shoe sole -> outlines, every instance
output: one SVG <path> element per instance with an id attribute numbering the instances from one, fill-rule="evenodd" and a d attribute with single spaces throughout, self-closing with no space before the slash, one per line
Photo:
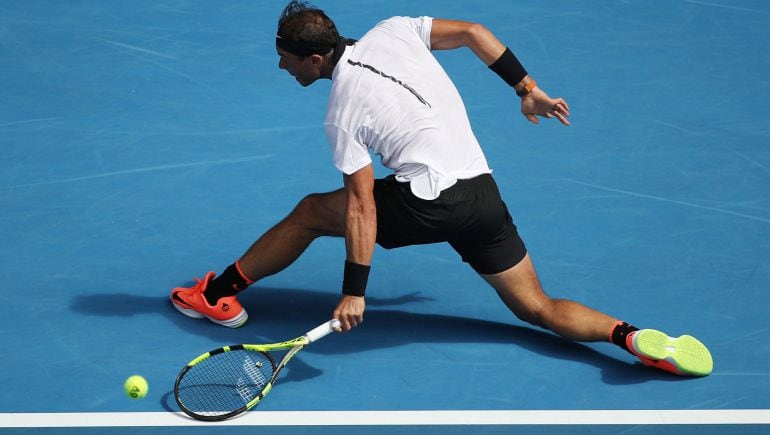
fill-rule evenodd
<path id="1" fill-rule="evenodd" d="M 178 311 L 187 316 L 193 318 L 206 318 L 215 323 L 230 328 L 237 328 L 243 326 L 248 319 L 248 315 L 245 309 L 241 309 L 241 312 L 233 318 L 228 320 L 218 320 L 191 309 L 186 309 L 181 307 L 172 300 L 172 304 Z"/>
<path id="2" fill-rule="evenodd" d="M 633 347 L 640 355 L 653 360 L 662 360 L 671 363 L 682 374 L 696 376 L 705 376 L 711 373 L 713 366 L 713 361 L 709 351 L 698 339 L 688 335 L 684 335 L 677 338 L 673 338 L 660 331 L 649 329 L 644 329 L 635 333 L 633 337 Z"/>

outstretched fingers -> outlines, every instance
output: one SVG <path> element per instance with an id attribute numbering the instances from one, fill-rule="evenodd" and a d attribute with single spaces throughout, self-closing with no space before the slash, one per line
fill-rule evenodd
<path id="1" fill-rule="evenodd" d="M 546 115 L 548 118 L 555 117 L 564 125 L 569 126 L 570 124 L 567 119 L 570 115 L 569 111 L 569 107 L 566 102 L 562 99 L 557 99 L 550 111 L 548 111 Z"/>
<path id="2" fill-rule="evenodd" d="M 538 117 L 543 117 L 548 119 L 555 118 L 559 120 L 564 126 L 569 126 L 570 124 L 567 118 L 570 116 L 570 110 L 566 101 L 561 98 L 552 99 L 545 92 L 536 87 L 531 93 L 522 98 L 522 112 L 527 119 L 531 122 L 536 124 L 540 123 Z"/>

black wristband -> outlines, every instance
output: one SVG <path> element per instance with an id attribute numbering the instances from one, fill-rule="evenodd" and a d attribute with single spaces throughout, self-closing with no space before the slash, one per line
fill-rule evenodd
<path id="1" fill-rule="evenodd" d="M 368 278 L 371 266 L 354 263 L 346 260 L 345 262 L 343 279 L 342 292 L 344 295 L 364 297 L 368 280 Z"/>
<path id="2" fill-rule="evenodd" d="M 493 63 L 488 67 L 497 74 L 508 84 L 513 87 L 520 82 L 527 76 L 527 72 L 509 48 L 506 48 L 502 55 Z"/>

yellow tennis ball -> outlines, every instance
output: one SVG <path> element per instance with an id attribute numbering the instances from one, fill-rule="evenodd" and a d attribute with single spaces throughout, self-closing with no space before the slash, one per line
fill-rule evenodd
<path id="1" fill-rule="evenodd" d="M 135 375 L 128 377 L 124 384 L 124 389 L 127 396 L 132 399 L 139 399 L 143 398 L 147 395 L 149 388 L 148 384 L 145 378 L 138 375 Z"/>

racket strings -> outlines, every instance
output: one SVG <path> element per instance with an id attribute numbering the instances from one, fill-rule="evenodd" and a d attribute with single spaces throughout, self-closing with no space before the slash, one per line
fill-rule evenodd
<path id="1" fill-rule="evenodd" d="M 267 385 L 275 370 L 274 361 L 267 353 L 243 350 L 233 350 L 214 355 L 192 366 L 181 379 L 178 386 L 178 399 L 184 407 L 196 414 L 206 416 L 214 416 L 227 414 L 240 409 L 257 397 Z"/>

